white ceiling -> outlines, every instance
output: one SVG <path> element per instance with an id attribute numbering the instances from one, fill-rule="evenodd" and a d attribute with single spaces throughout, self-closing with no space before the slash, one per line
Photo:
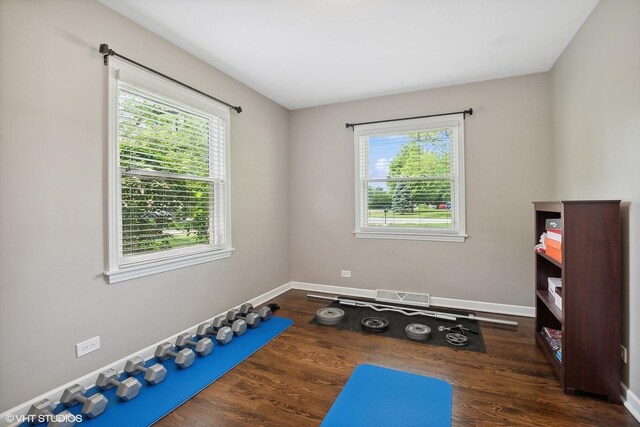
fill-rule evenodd
<path id="1" fill-rule="evenodd" d="M 293 109 L 462 83 L 548 71 L 599 0 L 232 0 L 99 0 L 103 3 L 237 79 L 285 107 Z M 127 46 L 111 46 L 126 55 Z"/>

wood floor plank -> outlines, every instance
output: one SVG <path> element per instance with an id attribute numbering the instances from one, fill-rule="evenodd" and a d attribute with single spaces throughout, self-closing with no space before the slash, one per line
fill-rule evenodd
<path id="1" fill-rule="evenodd" d="M 540 349 L 535 344 L 533 319 L 515 318 L 520 323 L 517 329 L 483 324 L 482 329 L 487 350 L 486 354 L 430 345 L 351 331 L 341 330 L 309 323 L 316 310 L 327 305 L 320 301 L 308 300 L 303 291 L 290 291 L 274 299 L 282 307 L 277 315 L 294 319 L 294 325 L 263 348 L 159 422 L 158 426 L 245 426 L 310 427 L 319 425 L 357 365 L 370 363 L 443 379 L 453 385 L 452 422 L 457 426 L 640 426 L 624 406 L 585 396 L 568 396 L 563 394 L 558 381 Z M 509 316 L 490 315 L 509 320 Z"/>

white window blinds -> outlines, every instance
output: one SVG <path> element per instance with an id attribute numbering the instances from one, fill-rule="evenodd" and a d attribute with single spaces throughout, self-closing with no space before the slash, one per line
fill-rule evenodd
<path id="1" fill-rule="evenodd" d="M 454 119 L 431 118 L 370 125 L 357 128 L 355 136 L 357 172 L 356 185 L 357 204 L 356 237 L 415 238 L 427 240 L 445 240 L 461 241 L 464 237 L 464 188 L 462 159 L 463 139 L 463 119 L 462 115 Z M 429 236 L 446 236 L 442 238 L 429 239 Z"/>
<path id="2" fill-rule="evenodd" d="M 206 249 L 216 249 L 224 247 L 225 225 L 224 221 L 225 133 L 225 121 L 209 113 L 203 112 L 135 86 L 124 81 L 118 81 L 118 142 L 120 201 L 119 224 L 119 251 L 122 262 L 132 262 L 160 256 L 171 256 Z"/>

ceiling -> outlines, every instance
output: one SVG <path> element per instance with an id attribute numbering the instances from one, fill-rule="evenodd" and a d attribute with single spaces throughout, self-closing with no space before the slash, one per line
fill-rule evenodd
<path id="1" fill-rule="evenodd" d="M 105 4 L 289 109 L 295 109 L 383 95 L 546 71 L 551 67 L 596 5 L 597 0 L 307 0 L 99 0 Z M 126 54 L 126 46 L 114 46 L 115 50 Z"/>

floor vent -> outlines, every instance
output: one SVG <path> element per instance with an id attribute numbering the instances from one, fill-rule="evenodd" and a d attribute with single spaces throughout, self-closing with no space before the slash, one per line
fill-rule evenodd
<path id="1" fill-rule="evenodd" d="M 425 307 L 429 307 L 429 303 L 430 295 L 428 294 L 413 293 L 396 291 L 385 290 L 381 290 L 377 289 L 375 301 L 398 303 Z"/>

